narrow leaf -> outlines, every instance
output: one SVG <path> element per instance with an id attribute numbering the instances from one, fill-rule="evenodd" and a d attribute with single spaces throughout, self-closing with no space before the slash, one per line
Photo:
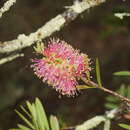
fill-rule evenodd
<path id="1" fill-rule="evenodd" d="M 35 105 L 34 103 L 31 104 L 28 100 L 26 103 L 31 114 L 31 118 L 36 129 L 37 127 L 38 129 L 37 119 L 37 115 Z"/>
<path id="2" fill-rule="evenodd" d="M 83 89 L 95 88 L 95 87 L 84 85 L 77 85 L 76 88 L 80 90 Z"/>
<path id="3" fill-rule="evenodd" d="M 86 73 L 88 81 L 89 79 L 90 81 L 90 72 L 87 71 Z"/>
<path id="4" fill-rule="evenodd" d="M 119 123 L 119 126 L 125 129 L 130 130 L 130 125 L 125 124 L 121 123 L 120 125 Z"/>
<path id="5" fill-rule="evenodd" d="M 113 109 L 118 107 L 119 106 L 113 103 L 107 103 L 106 102 L 105 107 L 109 109 Z"/>
<path id="6" fill-rule="evenodd" d="M 56 117 L 54 116 L 50 116 L 50 120 L 51 130 L 60 130 L 58 121 Z"/>
<path id="7" fill-rule="evenodd" d="M 127 96 L 130 100 L 130 85 L 128 85 L 127 94 Z"/>
<path id="8" fill-rule="evenodd" d="M 118 92 L 123 96 L 127 96 L 127 90 L 124 84 L 122 84 L 120 88 L 117 92 Z"/>
<path id="9" fill-rule="evenodd" d="M 30 128 L 35 129 L 35 127 L 24 117 L 21 113 L 16 110 L 15 111 L 21 118 Z"/>
<path id="10" fill-rule="evenodd" d="M 130 71 L 118 71 L 120 72 L 115 72 L 114 75 L 119 76 L 130 76 Z"/>
<path id="11" fill-rule="evenodd" d="M 32 118 L 28 111 L 22 106 L 20 106 L 21 109 L 31 118 Z"/>
<path id="12" fill-rule="evenodd" d="M 46 130 L 49 130 L 49 126 L 47 118 L 43 107 L 39 99 L 37 97 L 35 103 L 37 115 L 39 125 L 42 130 L 44 130 L 46 127 Z"/>
<path id="13" fill-rule="evenodd" d="M 32 106 L 30 102 L 28 100 L 26 103 L 28 108 L 30 112 L 31 114 L 32 112 Z"/>
<path id="14" fill-rule="evenodd" d="M 97 57 L 96 59 L 96 72 L 97 80 L 99 87 L 102 87 L 101 78 L 100 74 L 100 70 L 99 61 Z"/>
<path id="15" fill-rule="evenodd" d="M 120 99 L 116 97 L 109 95 L 111 96 L 107 96 L 106 99 L 108 102 L 118 103 L 116 102 L 121 100 Z"/>
<path id="16" fill-rule="evenodd" d="M 38 129 L 37 117 L 36 108 L 34 103 L 32 103 L 32 109 L 31 107 L 32 112 L 31 112 L 33 124 L 36 126 L 34 127 Z"/>
<path id="17" fill-rule="evenodd" d="M 19 124 L 17 126 L 22 130 L 31 130 L 31 129 L 23 125 Z"/>

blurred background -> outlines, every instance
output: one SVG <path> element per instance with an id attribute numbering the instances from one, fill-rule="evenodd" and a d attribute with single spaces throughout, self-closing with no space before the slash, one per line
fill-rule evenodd
<path id="1" fill-rule="evenodd" d="M 35 57 L 32 46 L 20 51 L 25 54 L 25 57 L 17 59 L 9 63 L 0 66 L 0 130 L 7 130 L 10 128 L 14 128 L 18 122 L 21 122 L 21 120 L 14 111 L 14 109 L 19 109 L 19 105 L 24 104 L 26 100 L 34 101 L 35 97 L 39 97 L 43 103 L 43 104 L 48 115 L 52 114 L 57 116 L 59 120 L 62 127 L 70 126 L 74 126 L 81 123 L 86 120 L 91 118 L 97 115 L 104 114 L 107 109 L 104 105 L 106 101 L 107 94 L 98 90 L 94 89 L 90 89 L 82 91 L 79 95 L 73 98 L 63 97 L 59 97 L 59 94 L 49 86 L 45 84 L 34 75 L 32 70 L 30 67 L 31 63 L 31 59 Z M 93 77 L 94 82 L 95 80 L 95 58 L 99 56 L 101 67 L 101 74 L 104 86 L 108 88 L 116 91 L 123 83 L 126 87 L 130 83 L 130 79 L 126 77 L 119 77 L 113 76 L 113 73 L 118 71 L 125 70 L 130 70 L 130 62 L 129 58 L 130 54 L 130 17 L 126 17 L 122 20 L 114 16 L 114 13 L 121 12 L 130 12 L 130 1 L 128 0 L 124 1 L 111 0 L 99 6 L 90 9 L 83 13 L 74 21 L 64 26 L 60 31 L 53 34 L 52 37 L 57 37 L 66 41 L 70 44 L 79 49 L 83 52 L 89 55 L 92 61 L 93 70 L 91 74 Z M 0 22 L 0 41 L 6 41 L 11 40 L 16 38 L 18 34 L 28 34 L 35 31 L 56 15 L 65 11 L 64 6 L 72 5 L 73 1 L 71 0 L 17 0 L 17 3 L 13 6 L 9 12 L 5 13 Z M 122 130 L 116 125 L 120 122 L 127 122 L 130 120 L 123 118 L 119 118 L 114 120 L 113 121 L 111 130 Z M 5 0 L 0 0 L 0 8 L 4 4 Z M 95 130 L 101 130 L 102 126 L 100 126 Z"/>

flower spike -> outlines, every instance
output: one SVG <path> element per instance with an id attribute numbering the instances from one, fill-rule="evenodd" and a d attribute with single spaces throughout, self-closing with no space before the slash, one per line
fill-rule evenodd
<path id="1" fill-rule="evenodd" d="M 86 73 L 89 73 L 91 70 L 90 64 L 90 60 L 86 54 L 80 53 L 80 51 L 79 50 L 75 50 L 72 46 L 66 43 L 65 41 L 57 39 L 53 39 L 49 40 L 47 48 L 42 45 L 41 44 L 39 49 L 43 51 L 39 53 L 43 54 L 41 59 L 32 59 L 33 65 L 30 66 L 33 68 L 35 74 L 44 82 L 46 82 L 51 86 L 57 90 L 55 91 L 57 91 L 63 95 L 72 96 L 74 96 L 78 90 L 77 90 L 76 86 L 78 85 L 78 81 L 83 77 L 87 77 Z M 40 50 L 36 48 L 38 47 L 35 47 L 35 50 Z M 42 46 L 45 48 L 41 48 Z M 38 53 L 37 51 L 35 52 Z"/>

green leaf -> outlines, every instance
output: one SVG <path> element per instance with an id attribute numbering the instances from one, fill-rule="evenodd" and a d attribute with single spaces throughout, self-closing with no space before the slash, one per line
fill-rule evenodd
<path id="1" fill-rule="evenodd" d="M 87 71 L 86 74 L 88 80 L 90 80 L 90 72 Z"/>
<path id="2" fill-rule="evenodd" d="M 107 102 L 105 105 L 105 107 L 110 109 L 111 108 L 115 108 L 117 106 L 118 108 L 121 103 L 121 100 L 118 98 L 114 96 L 110 95 L 105 98 Z M 119 89 L 116 90 L 116 92 L 123 96 L 128 97 L 126 98 L 130 98 L 130 86 L 126 86 L 125 84 L 122 84 Z"/>
<path id="3" fill-rule="evenodd" d="M 76 88 L 80 90 L 83 89 L 96 88 L 96 87 L 89 86 L 85 85 L 77 85 Z"/>
<path id="4" fill-rule="evenodd" d="M 15 111 L 21 118 L 30 128 L 35 129 L 35 126 L 34 128 L 33 124 L 30 123 L 19 111 L 15 110 Z"/>
<path id="5" fill-rule="evenodd" d="M 127 94 L 127 89 L 123 83 L 120 88 L 117 92 L 123 96 L 126 96 Z"/>
<path id="6" fill-rule="evenodd" d="M 113 103 L 107 103 L 106 102 L 105 107 L 109 109 L 113 109 L 118 107 L 119 106 Z"/>
<path id="7" fill-rule="evenodd" d="M 31 118 L 33 122 L 33 123 L 35 126 L 35 128 L 38 128 L 37 119 L 37 114 L 35 108 L 36 110 L 35 105 L 33 102 L 31 105 L 31 103 L 27 101 L 26 103 L 31 114 Z"/>
<path id="8" fill-rule="evenodd" d="M 101 78 L 100 74 L 100 70 L 99 61 L 97 57 L 96 59 L 96 74 L 97 80 L 99 87 L 102 87 Z"/>
<path id="9" fill-rule="evenodd" d="M 111 96 L 107 96 L 106 99 L 108 102 L 112 102 L 116 103 L 117 101 L 121 101 L 119 99 L 115 97 L 110 95 Z"/>
<path id="10" fill-rule="evenodd" d="M 49 130 L 49 126 L 47 118 L 43 107 L 39 99 L 37 97 L 35 103 L 37 115 L 38 119 L 37 117 L 38 123 L 38 124 L 41 130 L 45 130 L 43 129 Z"/>
<path id="11" fill-rule="evenodd" d="M 50 122 L 51 130 L 60 130 L 58 121 L 56 117 L 51 115 L 50 118 Z"/>
<path id="12" fill-rule="evenodd" d="M 118 71 L 120 72 L 115 72 L 114 75 L 119 76 L 130 76 L 130 71 Z"/>
<path id="13" fill-rule="evenodd" d="M 17 126 L 22 130 L 31 130 L 31 129 L 23 125 L 19 124 Z"/>
<path id="14" fill-rule="evenodd" d="M 119 123 L 119 126 L 125 129 L 130 130 L 130 125 L 125 124 L 121 123 L 120 125 Z"/>
<path id="15" fill-rule="evenodd" d="M 22 119 L 27 125 L 28 126 L 26 126 L 19 124 L 18 125 L 19 129 L 9 129 L 12 130 L 36 130 L 34 129 L 41 130 L 50 130 L 46 114 L 42 105 L 39 99 L 37 97 L 34 104 L 33 102 L 32 105 L 28 100 L 26 103 L 28 108 L 28 112 L 23 106 L 20 106 L 20 107 L 30 119 L 32 121 L 27 120 L 29 119 L 27 118 L 19 112 L 20 111 L 15 110 L 16 112 Z M 56 117 L 51 117 L 51 123 L 55 126 L 50 126 L 55 130 L 54 128 L 56 128 L 56 130 L 59 130 L 59 125 L 57 120 Z"/>
<path id="16" fill-rule="evenodd" d="M 31 118 L 33 117 L 28 113 L 30 112 L 26 112 L 28 111 L 22 106 L 19 107 Z"/>
<path id="17" fill-rule="evenodd" d="M 30 102 L 28 100 L 26 103 L 28 108 L 30 112 L 31 114 L 32 112 L 32 106 Z"/>
<path id="18" fill-rule="evenodd" d="M 127 94 L 127 96 L 130 100 L 130 85 L 128 85 Z"/>
<path id="19" fill-rule="evenodd" d="M 32 103 L 31 110 L 33 112 L 31 112 L 33 124 L 36 126 L 34 127 L 38 129 L 37 117 L 36 108 L 34 103 Z"/>

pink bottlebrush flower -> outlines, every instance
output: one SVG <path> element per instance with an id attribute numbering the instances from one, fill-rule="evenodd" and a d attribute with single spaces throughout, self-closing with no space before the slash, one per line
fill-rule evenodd
<path id="1" fill-rule="evenodd" d="M 35 47 L 35 49 L 37 53 L 41 53 L 43 57 L 40 59 L 35 59 L 31 61 L 35 64 L 31 65 L 31 66 L 33 69 L 35 74 L 45 82 L 46 82 L 54 88 L 60 93 L 63 95 L 65 95 L 72 96 L 76 94 L 77 90 L 76 86 L 78 85 L 78 79 L 79 81 L 82 77 L 87 76 L 86 73 L 88 73 L 91 71 L 90 64 L 90 60 L 86 54 L 81 53 L 77 50 L 76 50 L 71 46 L 64 41 L 52 39 L 48 42 L 48 46 L 44 48 L 42 43 L 40 46 L 40 44 Z"/>

